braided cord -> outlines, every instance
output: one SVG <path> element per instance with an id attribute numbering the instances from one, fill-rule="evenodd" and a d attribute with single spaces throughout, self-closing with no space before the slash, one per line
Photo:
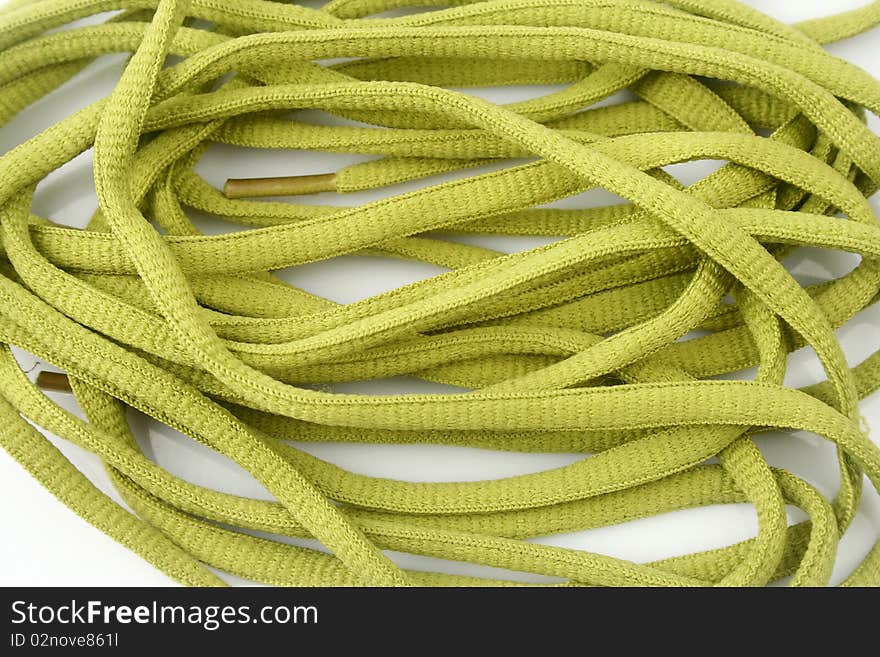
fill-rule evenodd
<path id="1" fill-rule="evenodd" d="M 857 402 L 880 387 L 880 351 L 851 369 L 834 332 L 877 299 L 880 288 L 880 226 L 868 200 L 880 183 L 880 140 L 867 126 L 866 113 L 880 114 L 880 83 L 859 68 L 825 53 L 821 45 L 863 32 L 880 22 L 880 4 L 790 27 L 732 0 L 448 0 L 429 11 L 390 18 L 375 17 L 424 0 L 332 0 L 319 10 L 265 0 L 13 0 L 0 8 L 0 121 L 5 124 L 105 54 L 132 54 L 112 95 L 78 111 L 0 157 L 0 411 L 5 427 L 0 444 L 65 505 L 178 581 L 192 585 L 223 585 L 212 568 L 256 581 L 294 586 L 505 585 L 515 582 L 402 570 L 385 553 L 391 550 L 558 578 L 566 586 L 756 586 L 787 577 L 796 586 L 828 585 L 840 540 L 858 511 L 863 479 L 880 488 L 880 449 L 867 437 Z M 507 478 L 470 482 L 419 483 L 358 475 L 306 453 L 289 441 L 445 445 L 527 452 L 575 452 L 584 458 L 563 467 Z M 645 564 L 532 542 L 533 538 L 600 527 L 678 510 L 748 502 L 757 513 L 758 533 L 740 544 Z M 181 480 L 148 458 L 131 432 L 125 408 L 137 409 L 237 462 L 273 495 L 272 502 L 224 493 Z M 282 281 L 276 270 L 351 254 L 420 261 L 448 272 L 343 306 Z M 326 175 L 231 181 L 220 192 L 195 172 L 209 144 L 254 148 L 313 150 L 373 157 Z M 806 430 L 836 444 L 841 477 L 838 493 L 830 500 L 804 479 L 768 464 L 752 438 L 769 430 Z M 92 148 L 99 208 L 83 231 L 32 214 L 34 189 L 47 175 Z M 850 273 L 817 285 L 801 286 L 785 267 L 785 258 L 805 247 L 846 251 L 861 259 Z M 467 388 L 456 394 L 354 395 L 319 391 L 320 385 L 402 375 Z M 85 420 L 56 404 L 20 370 L 9 346 L 23 349 L 63 370 Z M 96 488 L 33 425 L 97 454 L 132 514 Z M 346 209 L 302 200 L 302 194 L 372 190 L 449 173 L 457 177 Z M 801 391 L 785 385 L 788 354 L 806 346 L 816 351 L 827 380 Z M 501 106 L 451 88 L 557 84 L 543 96 Z M 544 246 L 510 255 L 455 239 L 465 235 L 527 235 L 558 239 Z M 708 158 L 727 163 L 692 186 L 679 183 L 663 167 Z M 623 204 L 561 210 L 551 204 L 597 187 L 617 194 Z M 880 586 L 880 540 L 843 585 Z M 238 230 L 206 235 L 191 218 L 193 210 L 219 218 Z M 327 553 L 257 536 L 256 532 L 319 540 Z M 58 30 L 74 20 L 116 11 L 103 23 Z M 321 125 L 297 110 L 319 110 L 343 120 Z M 786 507 L 801 508 L 810 520 L 789 526 Z M 725 376 L 757 366 L 751 381 Z M 632 94 L 619 104 L 600 103 L 623 91 Z"/>

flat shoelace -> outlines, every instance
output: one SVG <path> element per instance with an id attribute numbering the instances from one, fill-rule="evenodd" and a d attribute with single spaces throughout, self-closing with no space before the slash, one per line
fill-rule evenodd
<path id="1" fill-rule="evenodd" d="M 799 587 L 828 584 L 841 537 L 857 513 L 863 478 L 880 487 L 880 452 L 863 428 L 857 402 L 880 387 L 880 351 L 850 369 L 834 331 L 876 300 L 880 287 L 880 226 L 868 200 L 880 182 L 880 139 L 867 127 L 866 112 L 880 114 L 880 82 L 821 47 L 880 23 L 880 4 L 790 27 L 732 0 L 451 0 L 430 11 L 386 19 L 377 14 L 429 3 L 404 0 L 333 0 L 319 10 L 263 0 L 13 0 L 0 8 L 0 122 L 7 123 L 105 54 L 132 53 L 115 91 L 0 156 L 0 414 L 6 426 L 0 444 L 67 506 L 170 576 L 190 585 L 223 585 L 212 568 L 274 585 L 501 585 L 515 582 L 401 570 L 383 552 L 391 550 L 558 578 L 565 585 L 753 586 L 787 577 Z M 585 456 L 571 465 L 516 477 L 472 482 L 419 483 L 358 475 L 295 448 L 289 441 L 433 444 L 528 452 L 574 452 Z M 645 564 L 530 542 L 531 538 L 604 526 L 682 509 L 744 502 L 753 505 L 759 522 L 755 538 L 726 547 Z M 182 481 L 146 457 L 128 426 L 126 407 L 137 409 L 237 462 L 272 494 L 274 502 L 232 495 Z M 447 273 L 350 304 L 339 305 L 283 282 L 276 270 L 350 254 L 414 260 L 445 268 Z M 301 149 L 374 157 L 331 174 L 229 181 L 220 192 L 195 173 L 200 157 L 212 143 L 263 149 Z M 810 431 L 836 444 L 841 476 L 839 493 L 830 501 L 804 479 L 766 463 L 752 436 L 774 429 Z M 39 181 L 91 148 L 99 208 L 83 231 L 32 214 Z M 859 255 L 859 265 L 843 277 L 805 288 L 790 275 L 783 260 L 803 246 Z M 320 385 L 402 375 L 467 388 L 458 394 L 374 396 L 325 393 Z M 132 514 L 96 488 L 33 425 L 98 454 Z M 375 189 L 455 172 L 457 178 L 347 209 L 301 201 L 304 194 Z M 21 370 L 8 346 L 26 350 L 67 373 L 41 376 L 42 388 L 70 388 L 87 419 L 54 404 Z M 784 385 L 789 352 L 813 348 L 828 380 L 800 391 Z M 528 235 L 559 239 L 539 248 L 508 255 L 453 239 L 464 235 Z M 450 88 L 557 85 L 543 96 L 501 106 Z M 595 188 L 611 191 L 625 202 L 598 208 L 558 209 L 552 203 Z M 727 164 L 687 187 L 663 167 L 706 158 Z M 844 585 L 880 586 L 880 540 Z M 239 230 L 208 236 L 191 219 L 192 210 L 217 217 Z M 328 553 L 257 536 L 256 532 L 319 540 Z M 108 11 L 117 12 L 103 24 L 58 29 L 74 21 Z M 297 110 L 319 110 L 341 120 L 318 124 Z M 809 520 L 789 527 L 786 506 L 802 508 Z M 723 377 L 757 365 L 753 381 Z M 599 104 L 623 91 L 633 94 L 618 104 Z"/>

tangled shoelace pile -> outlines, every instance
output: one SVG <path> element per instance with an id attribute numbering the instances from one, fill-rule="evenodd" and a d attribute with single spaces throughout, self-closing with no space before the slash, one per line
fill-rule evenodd
<path id="1" fill-rule="evenodd" d="M 857 401 L 880 386 L 880 354 L 850 369 L 834 331 L 876 300 L 880 286 L 880 226 L 867 200 L 880 183 L 880 140 L 866 125 L 866 111 L 880 113 L 880 82 L 821 48 L 880 23 L 880 5 L 789 27 L 732 0 L 452 0 L 431 11 L 391 18 L 374 16 L 410 5 L 409 0 L 333 0 L 319 10 L 263 0 L 12 0 L 0 12 L 0 122 L 4 124 L 106 53 L 133 53 L 114 92 L 0 157 L 0 401 L 4 448 L 71 509 L 178 581 L 196 586 L 224 583 L 208 566 L 252 580 L 280 585 L 495 585 L 507 582 L 399 569 L 383 552 L 392 550 L 555 577 L 570 585 L 761 585 L 788 576 L 793 585 L 827 585 L 840 539 L 856 514 L 864 476 L 880 486 L 880 452 L 863 429 Z M 355 474 L 296 449 L 291 440 L 455 445 L 528 452 L 583 452 L 572 465 L 522 476 L 475 482 L 414 483 Z M 645 564 L 530 542 L 529 538 L 604 526 L 680 509 L 744 502 L 754 505 L 759 527 L 753 539 L 723 548 Z M 239 463 L 275 497 L 274 502 L 231 495 L 178 479 L 145 456 L 128 426 L 126 407 L 138 409 Z M 348 253 L 419 260 L 449 269 L 441 275 L 343 306 L 288 285 L 272 272 Z M 193 169 L 211 143 L 371 155 L 375 158 L 328 175 L 229 182 L 223 194 Z M 752 436 L 771 429 L 811 431 L 836 444 L 842 483 L 832 501 L 799 476 L 767 465 Z M 92 147 L 99 209 L 83 231 L 32 214 L 34 189 L 47 175 Z M 295 201 L 304 193 L 371 189 L 499 162 L 505 165 L 348 209 Z M 816 286 L 800 286 L 781 261 L 799 247 L 843 250 L 862 257 L 852 273 Z M 327 393 L 314 384 L 377 379 L 405 374 L 470 389 L 462 394 L 374 396 Z M 21 371 L 8 345 L 17 346 L 62 369 L 86 420 L 62 409 Z M 133 515 L 94 486 L 33 425 L 99 455 Z M 542 248 L 507 255 L 449 239 L 462 233 L 564 237 Z M 816 351 L 828 380 L 802 391 L 783 385 L 788 353 L 807 345 Z M 500 106 L 448 88 L 561 84 L 539 98 Z M 662 167 L 705 158 L 728 163 L 692 186 L 683 186 Z M 626 204 L 567 210 L 544 206 L 593 188 L 610 190 Z M 844 584 L 880 585 L 880 542 Z M 246 229 L 203 235 L 186 212 L 196 209 Z M 264 538 L 260 532 L 318 539 L 328 553 Z M 345 125 L 318 125 L 295 112 L 312 108 L 349 120 Z M 104 24 L 58 30 L 74 20 L 116 9 Z M 802 508 L 810 521 L 788 526 L 786 505 Z M 595 105 L 626 88 L 637 99 L 613 105 Z M 754 381 L 721 377 L 757 365 Z"/>

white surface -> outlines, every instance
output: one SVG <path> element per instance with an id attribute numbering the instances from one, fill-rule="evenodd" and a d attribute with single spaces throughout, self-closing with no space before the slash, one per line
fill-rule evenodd
<path id="1" fill-rule="evenodd" d="M 26 474 L 5 452 L 0 451 L 0 527 L 0 585 L 169 585 L 169 579 L 73 514 Z M 754 535 L 755 519 L 751 506 L 730 506 L 675 513 L 614 527 L 555 537 L 546 542 L 642 561 L 725 545 Z M 514 475 L 558 466 L 577 460 L 575 455 L 524 455 L 438 447 L 306 445 L 307 450 L 351 470 L 366 474 L 424 481 L 469 480 Z M 304 288 L 340 302 L 350 302 L 440 272 L 430 265 L 369 258 L 348 257 L 301 267 L 287 273 L 289 280 Z M 234 493 L 267 497 L 267 493 L 235 464 L 143 416 L 133 415 L 134 426 L 152 458 L 172 472 L 194 482 Z M 111 90 L 125 57 L 112 55 L 101 59 L 77 80 L 0 130 L 0 153 Z M 201 163 L 199 170 L 212 184 L 221 185 L 225 177 L 311 173 L 335 170 L 356 158 L 310 153 L 257 153 L 217 147 Z M 771 463 L 791 470 L 815 483 L 827 497 L 833 495 L 839 482 L 833 448 L 822 440 L 809 434 L 767 434 L 759 442 Z M 47 179 L 39 188 L 34 210 L 57 221 L 79 226 L 96 207 L 88 153 Z M 880 532 L 880 500 L 868 485 L 861 512 L 842 543 L 835 580 L 839 581 L 862 559 Z M 866 311 L 840 332 L 851 365 L 859 362 L 879 347 L 880 307 Z M 862 6 L 866 0 L 784 2 L 751 0 L 749 4 L 789 22 Z M 807 283 L 842 274 L 854 265 L 851 256 L 810 250 L 791 261 L 797 277 Z M 830 47 L 835 53 L 880 76 L 880 30 Z M 52 436 L 55 443 L 101 488 L 117 498 L 96 458 Z M 403 378 L 371 386 L 356 384 L 334 386 L 340 392 L 380 392 L 441 391 L 445 388 Z M 408 556 L 393 555 L 403 566 L 472 574 L 491 574 L 490 569 Z M 792 356 L 790 385 L 804 385 L 822 377 L 818 362 L 806 352 Z M 480 242 L 512 252 L 540 244 L 539 240 L 483 238 Z M 864 401 L 862 410 L 880 437 L 880 394 Z M 379 195 L 375 192 L 337 197 L 325 194 L 320 201 L 354 206 Z M 709 171 L 711 163 L 697 163 L 674 169 L 681 179 L 694 180 Z M 536 91 L 527 89 L 480 93 L 498 102 L 517 100 Z M 609 194 L 597 192 L 566 201 L 567 205 L 608 202 Z M 31 357 L 22 356 L 25 369 L 35 364 Z M 72 404 L 70 396 L 58 395 L 59 402 Z"/>

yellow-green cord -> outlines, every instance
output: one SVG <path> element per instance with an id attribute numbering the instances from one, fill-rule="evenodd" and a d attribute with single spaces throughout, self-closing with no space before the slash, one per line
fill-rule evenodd
<path id="1" fill-rule="evenodd" d="M 880 24 L 880 4 L 790 27 L 732 0 L 440 0 L 434 10 L 392 18 L 375 17 L 425 0 L 333 0 L 319 10 L 265 0 L 13 0 L 0 8 L 0 122 L 7 123 L 104 54 L 132 53 L 115 91 L 0 157 L 0 439 L 4 448 L 71 509 L 175 579 L 189 585 L 223 585 L 211 568 L 277 586 L 502 585 L 510 582 L 401 570 L 383 552 L 392 550 L 554 577 L 570 585 L 755 586 L 789 576 L 793 586 L 827 585 L 839 542 L 857 511 L 864 477 L 880 487 L 880 451 L 865 433 L 857 402 L 880 386 L 880 352 L 850 369 L 834 331 L 879 298 L 880 224 L 867 200 L 880 185 L 880 139 L 867 127 L 866 112 L 880 114 L 880 81 L 821 48 Z M 454 445 L 513 451 L 583 453 L 585 458 L 565 467 L 505 479 L 455 483 L 416 483 L 354 474 L 292 447 L 289 440 Z M 530 542 L 530 538 L 615 524 L 680 509 L 745 502 L 755 506 L 757 536 L 726 548 L 643 564 Z M 130 432 L 125 407 L 134 407 L 238 462 L 276 498 L 272 502 L 225 494 L 181 480 L 147 458 Z M 424 261 L 449 272 L 352 304 L 338 305 L 281 281 L 279 269 L 353 253 Z M 201 179 L 194 167 L 211 143 L 372 155 L 366 162 L 304 178 L 230 181 L 224 194 Z M 841 487 L 831 501 L 795 474 L 770 467 L 751 438 L 770 429 L 809 431 L 837 444 Z M 34 189 L 50 173 L 92 147 L 99 209 L 83 231 L 31 214 Z M 351 208 L 265 198 L 378 188 L 496 162 L 500 167 Z M 860 265 L 839 279 L 803 288 L 782 264 L 800 246 L 840 250 L 860 255 Z M 315 385 L 407 375 L 471 389 L 462 394 L 365 396 L 318 392 Z M 21 370 L 8 346 L 15 345 L 62 369 L 87 421 L 54 404 Z M 33 425 L 97 453 L 133 514 L 96 489 Z M 449 239 L 461 233 L 563 237 L 545 247 L 508 255 Z M 788 353 L 807 345 L 818 355 L 828 380 L 803 391 L 784 386 Z M 450 88 L 561 84 L 542 97 L 500 106 Z M 596 187 L 626 199 L 620 206 L 564 210 L 544 206 Z M 729 163 L 694 185 L 683 187 L 662 167 L 705 158 Z M 880 540 L 844 585 L 880 586 Z M 188 216 L 192 209 L 246 229 L 204 236 Z M 318 539 L 330 554 L 256 536 L 254 531 Z M 315 108 L 350 121 L 322 126 L 291 112 Z M 103 24 L 58 30 L 72 21 L 116 10 Z M 801 507 L 810 521 L 788 526 L 786 506 Z M 595 106 L 624 89 L 636 96 L 618 105 Z M 757 365 L 752 382 L 721 376 Z"/>

